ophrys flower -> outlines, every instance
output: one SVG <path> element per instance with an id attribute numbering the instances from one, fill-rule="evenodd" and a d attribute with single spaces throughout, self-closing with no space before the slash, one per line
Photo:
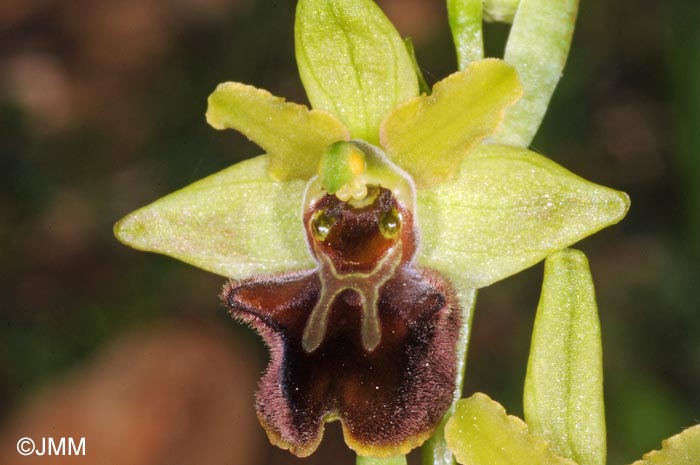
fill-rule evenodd
<path id="1" fill-rule="evenodd" d="M 626 195 L 582 180 L 542 156 L 522 148 L 488 144 L 506 110 L 523 94 L 515 70 L 500 60 L 481 60 L 435 84 L 431 95 L 419 95 L 414 65 L 396 31 L 371 1 L 300 0 L 297 13 L 297 60 L 313 111 L 241 83 L 222 83 L 210 97 L 207 119 L 215 127 L 237 129 L 261 146 L 267 154 L 228 168 L 127 216 L 115 227 L 119 238 L 133 247 L 164 253 L 233 279 L 222 293 L 234 316 L 250 323 L 267 341 L 273 356 L 258 393 L 257 411 L 272 441 L 301 456 L 313 452 L 321 438 L 323 421 L 338 419 L 343 423 L 347 443 L 363 455 L 389 456 L 406 452 L 429 436 L 450 404 L 460 371 L 455 354 L 465 341 L 471 292 L 523 269 L 595 231 L 619 220 L 628 208 Z"/>

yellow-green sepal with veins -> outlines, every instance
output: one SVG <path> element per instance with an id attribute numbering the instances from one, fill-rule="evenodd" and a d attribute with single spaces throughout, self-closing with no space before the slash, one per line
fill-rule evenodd
<path id="1" fill-rule="evenodd" d="M 644 455 L 642 459 L 635 462 L 631 465 L 696 465 L 700 460 L 700 425 L 695 425 L 672 437 L 663 441 L 661 450 L 655 450 Z"/>
<path id="2" fill-rule="evenodd" d="M 553 450 L 560 455 L 574 460 L 580 465 L 604 465 L 606 461 L 606 432 L 603 393 L 603 372 L 601 334 L 593 281 L 585 254 L 577 250 L 565 249 L 550 256 L 545 260 L 544 279 L 533 331 L 524 390 L 524 407 L 525 419 L 532 432 L 548 440 Z"/>
<path id="3" fill-rule="evenodd" d="M 504 408 L 484 394 L 478 392 L 469 398 L 457 402 L 455 412 L 446 424 L 445 433 L 448 447 L 461 465 L 577 465 L 572 461 L 558 456 L 549 447 L 545 440 L 531 434 L 526 424 L 519 418 L 507 415 Z"/>
<path id="4" fill-rule="evenodd" d="M 391 159 L 411 174 L 419 188 L 433 185 L 451 178 L 467 153 L 481 141 L 495 132 L 507 108 L 515 103 L 523 93 L 515 69 L 498 59 L 487 59 L 471 63 L 465 70 L 451 75 L 436 84 L 431 95 L 422 95 L 408 101 L 391 112 L 382 123 L 380 131 L 381 144 Z"/>
<path id="5" fill-rule="evenodd" d="M 310 110 L 305 106 L 289 102 L 266 91 L 252 86 L 234 82 L 227 82 L 219 85 L 208 98 L 207 120 L 215 129 L 235 129 L 263 148 L 269 157 L 269 173 L 275 180 L 308 179 L 316 173 L 318 162 L 328 146 L 336 141 L 349 139 L 349 133 L 346 127 L 330 113 L 320 110 Z"/>
<path id="6" fill-rule="evenodd" d="M 453 181 L 418 190 L 418 214 L 421 230 L 420 264 L 448 273 L 459 273 L 471 288 L 481 288 L 523 270 L 552 254 L 603 228 L 616 223 L 624 217 L 629 207 L 629 197 L 624 193 L 589 182 L 577 176 L 543 156 L 521 148 L 496 145 L 481 145 L 472 151 L 462 162 Z"/>
<path id="7" fill-rule="evenodd" d="M 312 269 L 315 265 L 307 249 L 301 216 L 301 207 L 306 183 L 302 181 L 274 182 L 267 174 L 268 156 L 264 155 L 234 165 L 162 198 L 128 215 L 115 225 L 115 234 L 120 241 L 136 249 L 165 254 L 209 271 L 234 279 L 285 271 Z"/>
<path id="8" fill-rule="evenodd" d="M 386 113 L 400 103 L 418 94 L 418 82 L 411 58 L 398 32 L 375 3 L 371 0 L 299 0 L 297 7 L 295 29 L 295 41 L 296 55 L 300 76 L 313 108 L 326 110 L 334 114 L 348 127 L 353 138 L 365 140 L 373 144 L 378 143 L 378 127 Z"/>

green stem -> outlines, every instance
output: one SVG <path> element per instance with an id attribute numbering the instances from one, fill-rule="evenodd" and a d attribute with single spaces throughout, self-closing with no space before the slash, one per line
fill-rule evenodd
<path id="1" fill-rule="evenodd" d="M 388 458 L 378 458 L 361 456 L 357 456 L 356 465 L 407 465 L 406 457 L 402 455 Z"/>
<path id="2" fill-rule="evenodd" d="M 484 51 L 482 31 L 482 0 L 447 0 L 448 17 L 457 53 L 458 65 L 459 69 L 463 71 L 472 61 L 481 60 L 484 56 Z"/>
<path id="3" fill-rule="evenodd" d="M 460 285 L 453 278 L 452 282 L 456 289 L 463 289 L 457 292 L 462 312 L 462 327 L 459 340 L 457 353 L 458 365 L 456 385 L 454 393 L 453 403 L 441 422 L 432 438 L 423 445 L 421 452 L 423 465 L 455 465 L 455 460 L 446 443 L 444 431 L 445 424 L 454 412 L 456 402 L 461 398 L 466 369 L 466 362 L 473 315 L 476 301 L 477 291 Z"/>

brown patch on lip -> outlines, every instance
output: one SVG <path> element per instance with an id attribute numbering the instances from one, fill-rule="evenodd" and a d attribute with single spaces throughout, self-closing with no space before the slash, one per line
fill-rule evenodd
<path id="1" fill-rule="evenodd" d="M 451 403 L 456 375 L 455 349 L 460 327 L 460 314 L 452 291 L 444 279 L 436 273 L 412 268 L 404 264 L 382 288 L 379 306 L 382 334 L 381 344 L 370 354 L 363 349 L 360 333 L 361 308 L 351 305 L 353 298 L 339 298 L 334 301 L 329 317 L 328 331 L 322 345 L 313 353 L 306 353 L 301 345 L 304 326 L 320 292 L 320 282 L 315 273 L 311 272 L 228 284 L 221 295 L 234 317 L 250 324 L 261 334 L 271 351 L 271 361 L 260 383 L 256 403 L 259 417 L 273 443 L 299 456 L 309 455 L 316 449 L 323 433 L 324 418 L 340 418 L 348 444 L 359 451 L 370 451 L 377 456 L 404 453 L 418 445 L 429 436 Z"/>

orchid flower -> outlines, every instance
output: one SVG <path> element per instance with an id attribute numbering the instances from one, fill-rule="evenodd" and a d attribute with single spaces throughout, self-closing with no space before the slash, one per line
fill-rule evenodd
<path id="1" fill-rule="evenodd" d="M 257 413 L 272 443 L 303 457 L 315 451 L 322 437 L 324 421 L 340 420 L 347 444 L 362 456 L 387 457 L 404 454 L 431 436 L 461 390 L 461 380 L 475 290 L 512 275 L 624 217 L 630 202 L 625 194 L 584 180 L 541 155 L 524 148 L 529 142 L 512 115 L 522 113 L 519 100 L 531 103 L 528 82 L 521 83 L 520 70 L 503 60 L 462 58 L 462 69 L 435 84 L 431 93 L 421 93 L 415 61 L 399 34 L 371 0 L 299 0 L 295 29 L 297 63 L 312 108 L 292 103 L 249 85 L 229 81 L 218 86 L 208 100 L 207 121 L 217 129 L 236 129 L 260 146 L 266 154 L 236 164 L 125 216 L 114 228 L 118 239 L 133 248 L 165 254 L 228 278 L 221 297 L 235 318 L 251 325 L 270 347 L 271 359 L 257 393 Z"/>

